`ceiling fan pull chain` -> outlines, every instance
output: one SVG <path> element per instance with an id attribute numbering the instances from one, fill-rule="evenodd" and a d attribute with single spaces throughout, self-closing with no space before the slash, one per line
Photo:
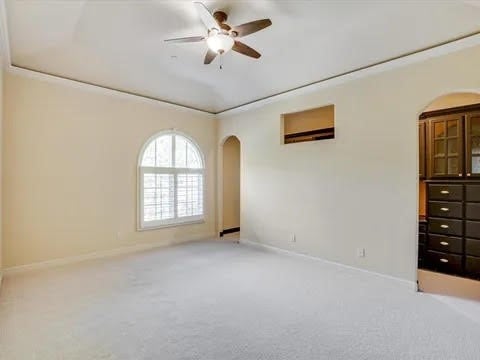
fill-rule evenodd
<path id="1" fill-rule="evenodd" d="M 223 53 L 220 53 L 219 60 L 220 65 L 219 67 L 221 71 L 223 68 Z"/>

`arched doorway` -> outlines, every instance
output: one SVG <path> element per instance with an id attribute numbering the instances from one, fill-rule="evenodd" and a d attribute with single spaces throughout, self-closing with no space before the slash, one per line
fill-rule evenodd
<path id="1" fill-rule="evenodd" d="M 419 218 L 418 241 L 418 287 L 420 291 L 480 300 L 480 94 L 469 92 L 459 92 L 441 96 L 432 101 L 425 109 L 418 119 L 419 137 L 419 197 L 418 212 Z"/>
<path id="2" fill-rule="evenodd" d="M 222 149 L 222 211 L 220 236 L 239 236 L 240 228 L 240 181 L 241 159 L 241 147 L 239 139 L 235 136 L 230 136 L 224 141 Z"/>

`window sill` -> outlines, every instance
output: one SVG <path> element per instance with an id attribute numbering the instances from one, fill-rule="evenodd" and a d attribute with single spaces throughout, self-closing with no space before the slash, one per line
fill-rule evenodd
<path id="1" fill-rule="evenodd" d="M 183 226 L 188 225 L 201 224 L 205 223 L 205 222 L 204 218 L 200 220 L 196 220 L 181 222 L 168 224 L 160 225 L 148 226 L 140 227 L 142 226 L 137 227 L 137 232 L 141 232 L 145 231 L 156 230 L 167 228 Z"/>

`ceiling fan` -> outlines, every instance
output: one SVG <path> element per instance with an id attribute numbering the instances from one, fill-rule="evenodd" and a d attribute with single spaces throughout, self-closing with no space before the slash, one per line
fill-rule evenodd
<path id="1" fill-rule="evenodd" d="M 231 26 L 224 22 L 229 18 L 226 13 L 222 11 L 214 11 L 213 16 L 203 3 L 197 2 L 193 3 L 202 21 L 206 27 L 208 32 L 206 36 L 198 36 L 168 39 L 164 42 L 173 43 L 201 42 L 206 40 L 208 48 L 203 64 L 209 64 L 215 59 L 217 55 L 221 55 L 231 50 L 235 51 L 244 55 L 257 59 L 262 55 L 252 48 L 236 39 L 249 35 L 270 26 L 272 23 L 270 19 L 263 19 L 250 22 L 236 26 Z"/>

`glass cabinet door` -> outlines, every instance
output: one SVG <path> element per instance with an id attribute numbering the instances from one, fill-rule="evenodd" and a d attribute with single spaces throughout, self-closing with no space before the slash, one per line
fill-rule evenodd
<path id="1" fill-rule="evenodd" d="M 460 115 L 450 115 L 431 119 L 429 129 L 429 178 L 442 178 L 451 177 L 458 178 L 463 176 L 463 158 L 462 123 L 463 117 Z"/>
<path id="2" fill-rule="evenodd" d="M 465 129 L 466 149 L 466 176 L 469 178 L 476 177 L 480 177 L 480 112 L 466 114 L 466 125 Z"/>
<path id="3" fill-rule="evenodd" d="M 420 179 L 424 179 L 426 175 L 425 170 L 425 166 L 426 160 L 425 162 L 426 150 L 426 125 L 425 121 L 421 120 L 420 119 L 418 126 L 419 126 L 418 130 L 419 140 L 419 177 Z"/>

